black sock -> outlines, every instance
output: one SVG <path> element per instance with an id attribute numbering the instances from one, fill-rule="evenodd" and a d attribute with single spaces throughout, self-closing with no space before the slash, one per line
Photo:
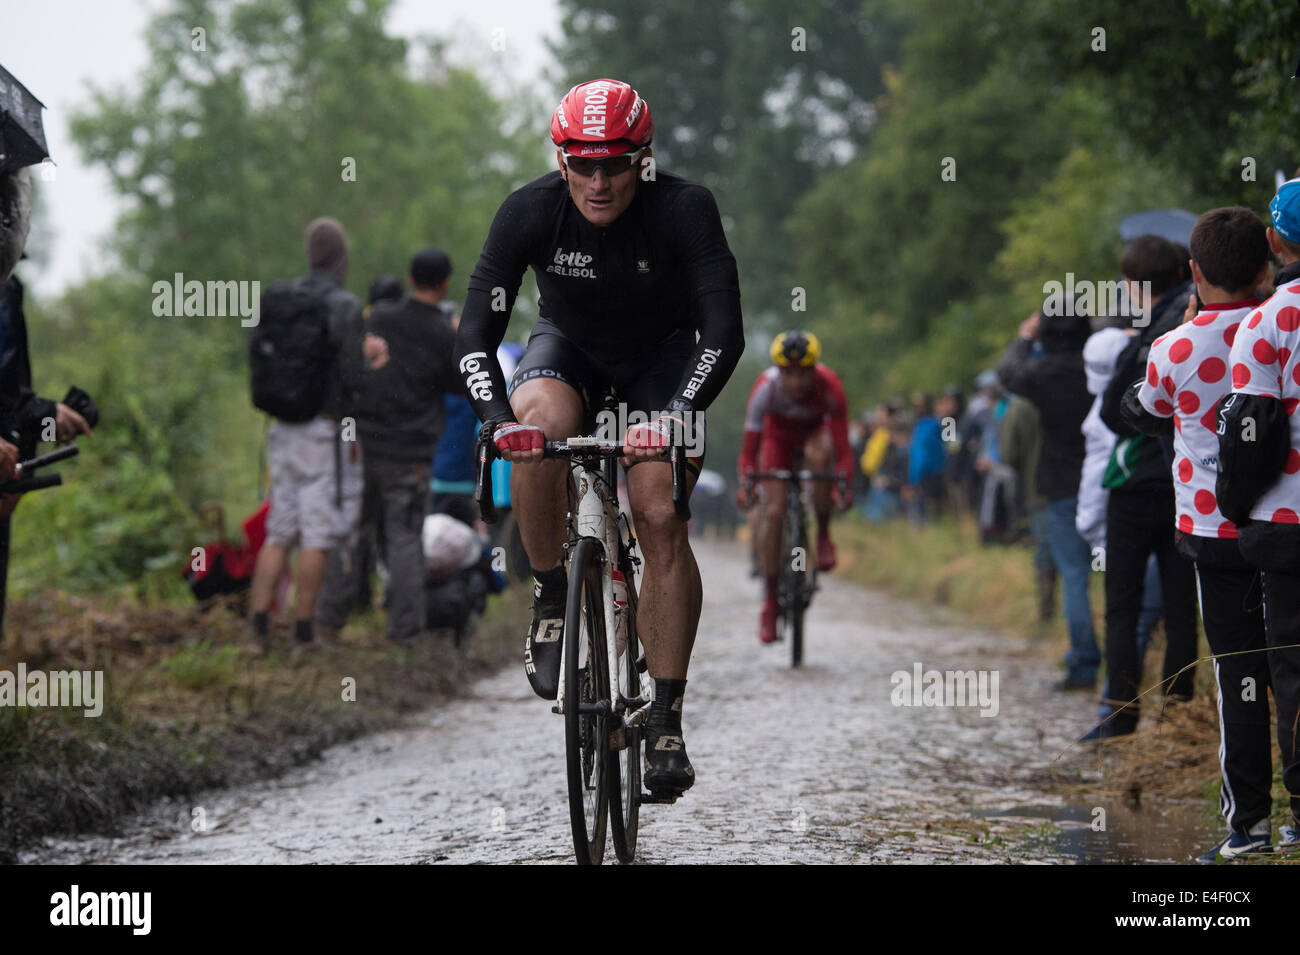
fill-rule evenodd
<path id="1" fill-rule="evenodd" d="M 255 635 L 259 637 L 266 637 L 269 633 L 269 613 L 265 612 L 254 612 L 251 618 L 252 625 Z"/>
<path id="2" fill-rule="evenodd" d="M 295 621 L 295 636 L 298 641 L 306 643 L 312 641 L 314 637 L 313 628 L 313 621 L 310 619 L 300 619 Z"/>
<path id="3" fill-rule="evenodd" d="M 548 600 L 564 601 L 567 581 L 565 569 L 562 563 L 551 569 L 544 571 L 532 570 L 533 577 Z"/>
<path id="4" fill-rule="evenodd" d="M 667 679 L 655 678 L 655 691 L 647 724 L 675 733 L 681 734 L 681 717 L 684 694 L 687 681 L 683 679 Z"/>

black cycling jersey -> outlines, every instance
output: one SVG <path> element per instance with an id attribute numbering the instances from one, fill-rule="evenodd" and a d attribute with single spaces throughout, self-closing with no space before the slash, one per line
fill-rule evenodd
<path id="1" fill-rule="evenodd" d="M 653 357 L 656 349 L 683 328 L 700 334 L 669 409 L 701 412 L 715 398 L 734 369 L 744 347 L 736 262 L 728 247 L 714 198 L 707 189 L 666 173 L 638 182 L 636 196 L 622 215 L 607 227 L 592 226 L 575 206 L 559 171 L 545 175 L 513 193 L 501 204 L 470 280 L 457 340 L 456 359 L 475 411 L 484 422 L 512 420 L 503 375 L 496 358 L 525 269 L 533 267 L 541 295 L 537 328 L 562 335 L 598 365 L 626 378 Z"/>

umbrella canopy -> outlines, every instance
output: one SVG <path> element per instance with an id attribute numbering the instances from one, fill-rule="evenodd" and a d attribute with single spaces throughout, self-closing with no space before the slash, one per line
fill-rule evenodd
<path id="1" fill-rule="evenodd" d="M 40 112 L 46 107 L 6 70 L 0 65 L 0 174 L 44 161 L 49 156 Z"/>
<path id="2" fill-rule="evenodd" d="M 1121 221 L 1119 228 L 1121 239 L 1126 243 L 1144 235 L 1153 234 L 1186 246 L 1189 241 L 1191 231 L 1198 217 L 1193 213 L 1180 208 L 1153 210 L 1133 214 L 1126 217 Z"/>

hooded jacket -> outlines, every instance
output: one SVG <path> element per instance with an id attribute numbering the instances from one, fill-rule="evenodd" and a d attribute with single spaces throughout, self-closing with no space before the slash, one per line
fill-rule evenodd
<path id="1" fill-rule="evenodd" d="M 1009 346 L 998 368 L 998 375 L 1005 389 L 1030 401 L 1040 412 L 1043 435 L 1036 480 L 1038 492 L 1049 501 L 1077 496 L 1084 457 L 1084 440 L 1080 428 L 1092 402 L 1087 390 L 1082 350 L 1089 333 L 1088 319 L 1083 316 L 1044 317 L 1041 324 L 1042 355 L 1033 356 L 1031 341 L 1020 337 Z"/>
<path id="2" fill-rule="evenodd" d="M 1085 344 L 1084 353 L 1088 391 L 1095 397 L 1081 428 L 1085 442 L 1085 454 L 1076 509 L 1076 530 L 1092 547 L 1105 546 L 1106 516 L 1109 492 L 1101 482 L 1117 437 L 1101 420 L 1100 410 L 1104 393 L 1113 376 L 1115 360 L 1130 339 L 1121 328 L 1109 327 L 1098 330 Z"/>

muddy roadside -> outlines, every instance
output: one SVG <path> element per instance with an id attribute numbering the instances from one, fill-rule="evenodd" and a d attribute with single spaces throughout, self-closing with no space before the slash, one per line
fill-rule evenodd
<path id="1" fill-rule="evenodd" d="M 237 603 L 208 607 L 141 606 L 108 598 L 83 598 L 54 594 L 13 602 L 8 612 L 9 645 L 0 655 L 0 671 L 99 671 L 103 673 L 102 712 L 88 717 L 86 708 L 0 705 L 0 862 L 16 862 L 19 850 L 46 835 L 111 834 L 124 819 L 161 798 L 270 778 L 314 759 L 331 745 L 402 724 L 428 706 L 461 696 L 475 679 L 517 657 L 529 595 L 518 585 L 493 598 L 466 650 L 456 650 L 449 634 L 433 635 L 409 650 L 385 639 L 381 613 L 356 616 L 335 642 L 296 646 L 285 625 L 275 631 L 271 653 L 263 655 L 246 643 Z"/>
<path id="2" fill-rule="evenodd" d="M 934 608 L 940 620 L 1027 639 L 1023 652 L 1034 658 L 1059 664 L 1069 643 L 1059 593 L 1052 618 L 1040 620 L 1031 550 L 1029 545 L 981 546 L 973 522 L 947 519 L 922 527 L 899 523 L 875 526 L 851 518 L 836 524 L 841 562 L 836 574 Z M 1070 743 L 1053 762 L 1030 773 L 1024 782 L 1031 787 L 1088 808 L 1075 827 L 1084 832 L 1097 823 L 1093 814 L 1098 803 L 1112 808 L 1111 817 L 1123 814 L 1158 819 L 1158 827 L 1218 833 L 1222 826 L 1219 809 L 1219 729 L 1210 652 L 1202 634 L 1199 641 L 1195 697 L 1187 703 L 1167 703 L 1157 688 L 1144 695 L 1138 733 L 1098 744 Z M 1287 821 L 1289 797 L 1281 780 L 1281 757 L 1273 738 L 1273 798 L 1275 827 Z M 1165 641 L 1162 626 L 1157 628 L 1145 662 L 1145 688 L 1158 683 Z M 1104 640 L 1104 599 L 1101 574 L 1095 574 L 1090 591 L 1098 640 Z M 1095 724 L 1087 718 L 1071 729 L 1079 737 Z M 1264 861 L 1278 863 L 1300 863 L 1289 854 Z"/>

